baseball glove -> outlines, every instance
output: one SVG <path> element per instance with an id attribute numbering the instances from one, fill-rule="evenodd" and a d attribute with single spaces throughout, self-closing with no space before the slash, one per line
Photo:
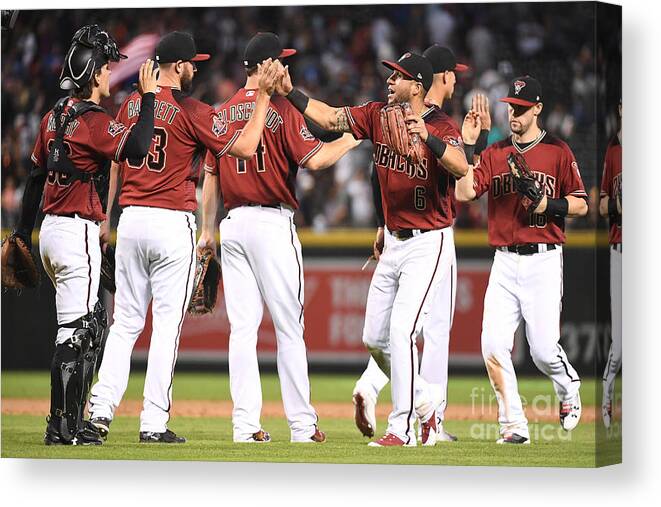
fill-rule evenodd
<path id="1" fill-rule="evenodd" d="M 406 117 L 411 111 L 410 103 L 398 103 L 387 105 L 380 110 L 380 119 L 384 143 L 390 147 L 393 151 L 409 160 L 413 164 L 420 164 L 424 157 L 423 143 L 418 134 L 410 135 L 407 128 Z"/>
<path id="2" fill-rule="evenodd" d="M 14 289 L 33 288 L 37 286 L 40 278 L 35 259 L 32 254 L 30 249 L 22 237 L 14 232 L 2 242 L 1 255 L 1 264 L 2 270 L 1 279 L 3 287 Z"/>
<path id="3" fill-rule="evenodd" d="M 114 294 L 116 290 L 115 281 L 115 249 L 109 244 L 106 246 L 105 253 L 102 248 L 100 279 L 100 283 L 106 290 L 112 294 Z"/>
<path id="4" fill-rule="evenodd" d="M 202 315 L 212 312 L 215 306 L 217 295 L 221 271 L 220 266 L 215 257 L 215 252 L 209 248 L 205 248 L 197 251 L 197 261 L 192 296 L 188 308 L 188 313 L 195 315 Z"/>
<path id="5" fill-rule="evenodd" d="M 544 193 L 541 184 L 535 178 L 523 156 L 519 153 L 511 153 L 507 156 L 507 160 L 513 179 L 515 188 L 517 192 L 521 197 L 521 203 L 528 213 L 532 214 L 544 197 Z"/>

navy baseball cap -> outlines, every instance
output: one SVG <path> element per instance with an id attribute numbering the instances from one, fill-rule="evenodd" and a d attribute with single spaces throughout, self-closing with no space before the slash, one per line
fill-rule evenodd
<path id="1" fill-rule="evenodd" d="M 454 53 L 448 48 L 434 44 L 424 51 L 423 56 L 431 62 L 434 74 L 441 73 L 446 71 L 463 72 L 469 69 L 468 65 L 457 63 Z"/>
<path id="2" fill-rule="evenodd" d="M 542 90 L 541 85 L 538 80 L 530 76 L 522 76 L 514 79 L 511 83 L 507 97 L 499 99 L 501 102 L 530 107 L 542 102 Z"/>
<path id="3" fill-rule="evenodd" d="M 388 68 L 399 72 L 406 78 L 416 81 L 422 84 L 423 88 L 428 91 L 431 88 L 433 80 L 433 70 L 432 65 L 429 60 L 422 56 L 411 52 L 407 52 L 399 58 L 397 62 L 383 60 L 382 64 Z"/>
<path id="4" fill-rule="evenodd" d="M 253 67 L 265 60 L 269 58 L 273 60 L 287 57 L 295 54 L 297 50 L 293 49 L 283 48 L 280 39 L 276 34 L 269 32 L 260 32 L 253 37 L 247 44 L 244 54 L 244 65 L 248 68 Z"/>
<path id="5" fill-rule="evenodd" d="M 157 45 L 155 53 L 156 60 L 159 64 L 176 62 L 180 60 L 185 61 L 204 61 L 210 59 L 210 54 L 205 54 L 197 53 L 195 43 L 191 34 L 184 32 L 174 31 L 162 37 Z"/>

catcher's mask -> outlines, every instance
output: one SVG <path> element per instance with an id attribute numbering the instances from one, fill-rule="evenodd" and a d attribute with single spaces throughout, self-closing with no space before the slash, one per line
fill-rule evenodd
<path id="1" fill-rule="evenodd" d="M 60 78 L 60 88 L 64 90 L 80 89 L 90 81 L 95 71 L 110 61 L 117 61 L 128 57 L 120 53 L 116 41 L 106 32 L 97 25 L 88 25 L 79 29 L 73 37 L 71 46 L 65 57 L 62 72 Z"/>

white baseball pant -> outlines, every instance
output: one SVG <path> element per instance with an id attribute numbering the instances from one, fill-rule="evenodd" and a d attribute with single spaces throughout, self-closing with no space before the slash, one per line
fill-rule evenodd
<path id="1" fill-rule="evenodd" d="M 98 290 L 100 275 L 101 254 L 99 240 L 99 227 L 95 222 L 77 217 L 67 217 L 52 215 L 46 215 L 41 225 L 39 247 L 43 265 L 56 290 L 56 307 L 58 326 L 70 323 L 92 311 L 98 299 Z M 73 335 L 76 329 L 59 327 L 55 344 L 61 344 Z"/>
<path id="2" fill-rule="evenodd" d="M 442 229 L 421 234 L 406 240 L 397 240 L 386 228 L 384 249 L 371 281 L 367 302 L 363 340 L 378 365 L 386 374 L 390 373 L 393 409 L 389 417 L 387 432 L 395 435 L 406 443 L 415 444 L 414 422 L 416 415 L 414 408 L 420 398 L 430 399 L 426 382 L 419 376 L 416 338 L 423 328 L 440 284 L 449 276 L 454 249 L 452 227 Z"/>
<path id="3" fill-rule="evenodd" d="M 311 404 L 303 318 L 304 285 L 301 247 L 293 220 L 293 212 L 285 207 L 273 208 L 258 206 L 244 206 L 232 209 L 220 225 L 223 279 L 227 312 L 230 323 L 229 359 L 230 387 L 234 407 L 232 415 L 234 441 L 244 441 L 261 429 L 260 419 L 262 396 L 256 349 L 259 326 L 262 320 L 265 302 L 274 322 L 277 344 L 277 365 L 284 408 L 291 433 L 291 442 L 309 441 L 316 431 L 317 414 Z"/>
<path id="4" fill-rule="evenodd" d="M 610 252 L 610 289 L 611 311 L 611 332 L 612 342 L 609 350 L 608 359 L 603 376 L 603 397 L 602 404 L 606 404 L 613 401 L 615 382 L 616 377 L 621 367 L 622 361 L 622 253 L 621 248 L 617 250 L 611 247 Z"/>
<path id="5" fill-rule="evenodd" d="M 538 369 L 550 378 L 560 401 L 565 401 L 576 395 L 580 387 L 579 375 L 569 362 L 560 342 L 560 321 L 563 279 L 562 248 L 557 245 L 555 249 L 530 255 L 523 255 L 496 250 L 485 297 L 482 334 L 481 338 L 482 352 L 490 380 L 498 401 L 500 434 L 516 433 L 529 439 L 528 426 L 518 389 L 516 376 L 511 356 L 515 332 L 523 318 L 532 358 Z"/>
<path id="6" fill-rule="evenodd" d="M 166 431 L 172 400 L 172 384 L 181 330 L 192 290 L 196 258 L 195 248 L 196 234 L 195 216 L 191 213 L 158 208 L 129 206 L 122 213 L 117 231 L 116 264 L 116 289 L 113 320 L 107 339 L 97 383 L 93 386 L 90 407 L 91 416 L 111 419 L 125 392 L 129 378 L 131 354 L 135 343 L 143 329 L 150 300 L 152 303 L 152 326 L 144 390 L 144 401 L 140 419 L 140 431 L 161 432 Z"/>

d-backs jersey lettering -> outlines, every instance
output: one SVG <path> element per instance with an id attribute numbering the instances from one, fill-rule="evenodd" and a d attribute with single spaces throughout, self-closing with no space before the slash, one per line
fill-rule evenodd
<path id="1" fill-rule="evenodd" d="M 604 162 L 604 166 L 601 187 L 601 196 L 607 196 L 611 199 L 615 199 L 620 189 L 622 182 L 622 147 L 618 137 L 614 136 L 611 140 L 607 148 Z M 621 218 L 615 220 L 611 220 L 609 234 L 609 244 L 618 244 L 622 242 Z"/>
<path id="2" fill-rule="evenodd" d="M 308 160 L 321 149 L 323 143 L 312 135 L 306 125 L 303 115 L 292 106 L 284 97 L 274 96 L 271 100 L 261 140 L 253 157 L 246 161 L 234 157 L 228 154 L 217 160 L 208 152 L 205 162 L 205 170 L 213 174 L 220 174 L 220 179 L 225 208 L 230 209 L 240 206 L 254 204 L 266 205 L 285 204 L 295 209 L 299 207 L 295 194 L 295 180 L 298 167 L 303 167 Z M 222 125 L 226 125 L 238 135 L 249 119 L 255 107 L 256 90 L 243 88 L 218 109 L 218 118 Z"/>
<path id="3" fill-rule="evenodd" d="M 138 205 L 193 212 L 197 207 L 195 190 L 199 176 L 199 169 L 208 148 L 215 158 L 221 156 L 230 149 L 237 136 L 225 125 L 221 125 L 212 107 L 186 95 L 176 88 L 158 86 L 154 108 L 154 135 L 148 155 L 142 160 L 125 160 L 121 166 L 122 186 L 119 201 L 120 206 Z M 126 99 L 117 116 L 117 120 L 131 126 L 136 123 L 139 116 L 141 99 L 139 93 L 135 92 Z"/>
<path id="4" fill-rule="evenodd" d="M 386 104 L 382 102 L 369 102 L 363 105 L 345 108 L 352 133 L 358 139 L 371 139 L 374 145 L 373 156 L 381 190 L 384 216 L 387 228 L 391 231 L 405 229 L 439 229 L 452 225 L 454 216 L 454 189 L 455 179 L 425 145 L 425 158 L 421 164 L 415 165 L 395 153 L 384 143 L 380 123 L 380 111 Z M 427 127 L 428 131 L 450 145 L 461 148 L 462 144 L 460 132 L 453 121 L 436 107 L 432 107 L 422 115 Z"/>
<path id="5" fill-rule="evenodd" d="M 71 161 L 80 171 L 94 173 L 108 160 L 119 161 L 130 130 L 123 124 L 118 122 L 105 112 L 97 111 L 89 111 L 73 120 L 68 126 L 64 136 L 64 143 Z M 68 181 L 68 175 L 54 171 L 48 171 L 44 190 L 43 209 L 45 214 L 65 215 L 76 214 L 83 218 L 95 221 L 105 220 L 105 215 L 92 181 Z M 45 170 L 47 166 L 49 150 L 57 132 L 52 109 L 42 119 L 40 128 L 31 157 L 34 164 Z M 63 114 L 74 104 L 80 100 L 72 98 L 66 103 Z"/>
<path id="6" fill-rule="evenodd" d="M 494 247 L 536 243 L 560 244 L 565 242 L 564 219 L 540 214 L 529 215 L 521 204 L 519 195 L 514 187 L 512 178 L 506 159 L 509 153 L 519 151 L 524 157 L 529 166 L 544 189 L 547 197 L 555 199 L 569 195 L 587 198 L 576 160 L 568 145 L 556 137 L 543 131 L 534 142 L 522 146 L 515 143 L 511 137 L 490 146 L 482 153 L 479 165 L 474 168 L 474 188 L 476 192 L 476 199 L 488 191 L 488 236 L 490 245 Z"/>

